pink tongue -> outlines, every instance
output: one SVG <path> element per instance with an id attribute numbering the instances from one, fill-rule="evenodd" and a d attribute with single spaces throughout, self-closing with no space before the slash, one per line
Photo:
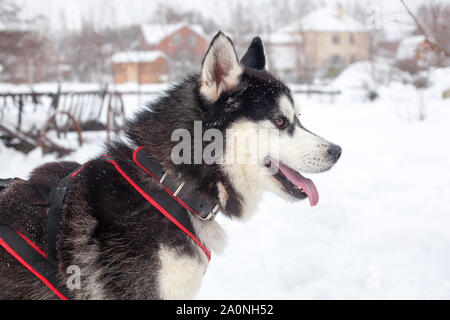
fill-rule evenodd
<path id="1" fill-rule="evenodd" d="M 295 171 L 287 166 L 272 159 L 278 166 L 280 170 L 285 176 L 288 180 L 296 186 L 302 188 L 304 193 L 307 195 L 310 202 L 311 208 L 317 205 L 319 201 L 319 196 L 318 191 L 315 185 L 312 180 L 304 177 L 299 173 Z"/>

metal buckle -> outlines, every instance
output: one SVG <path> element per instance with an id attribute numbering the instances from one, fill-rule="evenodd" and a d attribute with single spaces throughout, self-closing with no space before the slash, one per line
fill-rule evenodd
<path id="1" fill-rule="evenodd" d="M 199 215 L 200 220 L 205 221 L 211 220 L 211 219 L 216 216 L 215 215 L 217 211 L 219 208 L 219 204 L 217 204 L 211 211 L 208 215 L 208 216 L 204 218 L 200 216 Z"/>
<path id="2" fill-rule="evenodd" d="M 185 184 L 185 182 L 182 182 L 181 184 L 173 194 L 176 198 L 178 194 L 181 190 L 182 190 Z"/>
<path id="3" fill-rule="evenodd" d="M 165 172 L 159 182 L 160 182 L 162 185 L 167 176 L 168 175 L 167 172 Z"/>

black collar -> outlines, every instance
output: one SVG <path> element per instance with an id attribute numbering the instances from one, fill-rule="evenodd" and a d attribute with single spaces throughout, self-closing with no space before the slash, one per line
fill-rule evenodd
<path id="1" fill-rule="evenodd" d="M 148 148 L 144 147 L 138 147 L 133 154 L 133 160 L 139 167 L 153 178 L 157 182 L 163 186 L 165 191 L 171 195 L 177 202 L 187 210 L 202 220 L 209 220 L 214 219 L 220 207 L 219 203 L 210 200 L 203 196 L 184 181 L 180 183 L 164 171 L 156 160 L 150 154 Z"/>

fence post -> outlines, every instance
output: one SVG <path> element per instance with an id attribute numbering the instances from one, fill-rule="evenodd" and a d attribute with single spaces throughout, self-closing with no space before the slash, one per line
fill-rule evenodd
<path id="1" fill-rule="evenodd" d="M 97 118 L 100 119 L 103 107 L 104 101 L 108 92 L 108 84 L 106 84 L 102 93 L 101 94 L 101 98 L 99 111 L 98 116 Z"/>
<path id="2" fill-rule="evenodd" d="M 57 92 L 53 97 L 52 103 L 51 105 L 55 111 L 58 108 L 59 104 L 59 100 L 61 92 L 61 83 L 59 83 Z"/>
<path id="3" fill-rule="evenodd" d="M 17 130 L 19 131 L 21 130 L 22 120 L 22 116 L 24 104 L 22 95 L 19 95 L 18 100 L 19 98 L 18 104 L 19 102 L 19 110 L 18 117 Z"/>

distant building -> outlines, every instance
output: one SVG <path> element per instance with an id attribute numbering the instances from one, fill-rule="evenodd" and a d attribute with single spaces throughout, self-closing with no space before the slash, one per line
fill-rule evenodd
<path id="1" fill-rule="evenodd" d="M 145 24 L 141 26 L 141 33 L 139 41 L 139 50 L 159 50 L 165 53 L 169 56 L 177 56 L 183 53 L 193 57 L 203 57 L 208 47 L 208 38 L 200 25 L 190 25 L 182 23 L 164 25 L 162 24 Z"/>
<path id="2" fill-rule="evenodd" d="M 389 15 L 383 16 L 382 26 L 383 32 L 383 37 L 377 40 L 377 54 L 390 59 L 395 57 L 400 44 L 404 39 L 409 37 L 413 35 L 416 30 L 416 24 L 411 16 L 405 11 L 403 12 L 399 12 L 394 15 Z"/>
<path id="3" fill-rule="evenodd" d="M 297 21 L 279 31 L 285 34 L 301 36 L 304 53 L 305 64 L 310 68 L 318 68 L 326 64 L 341 65 L 347 65 L 355 62 L 369 59 L 369 38 L 366 27 L 351 17 L 345 14 L 342 5 L 336 9 L 330 8 L 322 8 L 314 11 Z"/>
<path id="4" fill-rule="evenodd" d="M 56 69 L 57 67 L 57 75 L 58 81 L 69 81 L 71 80 L 73 76 L 72 72 L 73 72 L 72 66 L 68 63 L 62 62 L 64 61 L 59 61 L 57 64 Z"/>
<path id="5" fill-rule="evenodd" d="M 115 83 L 131 82 L 152 83 L 178 79 L 186 75 L 185 74 L 198 69 L 208 46 L 208 40 L 201 26 L 197 25 L 190 25 L 183 23 L 175 24 L 145 24 L 141 26 L 138 40 L 137 51 L 129 52 L 123 52 L 116 54 L 113 58 Z"/>
<path id="6" fill-rule="evenodd" d="M 114 75 L 114 80 L 116 84 L 129 82 L 146 83 L 156 83 L 168 81 L 168 71 L 167 58 L 166 54 L 160 51 L 152 50 L 154 51 L 135 51 L 119 52 L 113 55 L 112 60 Z"/>
<path id="7" fill-rule="evenodd" d="M 302 37 L 299 35 L 279 32 L 277 33 L 273 33 L 263 37 L 267 52 L 269 63 L 269 68 L 274 71 L 284 80 L 290 82 L 297 82 L 299 79 L 298 72 L 304 63 L 305 59 L 302 48 Z"/>
<path id="8" fill-rule="evenodd" d="M 401 62 L 409 62 L 413 61 L 424 64 L 432 58 L 430 54 L 431 46 L 426 40 L 425 36 L 420 35 L 413 36 L 407 37 L 400 42 L 397 49 L 396 56 L 396 61 Z"/>

